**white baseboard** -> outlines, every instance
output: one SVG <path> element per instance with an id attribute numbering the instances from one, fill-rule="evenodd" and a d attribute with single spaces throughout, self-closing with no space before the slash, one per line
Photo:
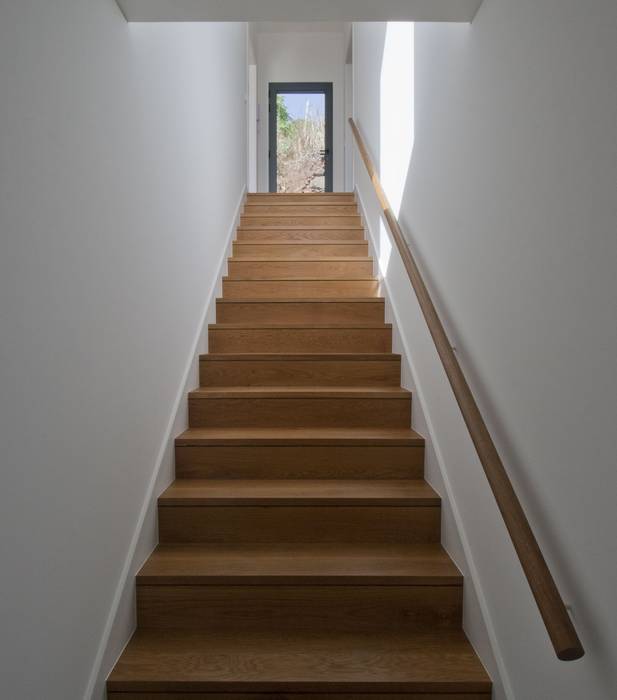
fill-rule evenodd
<path id="1" fill-rule="evenodd" d="M 215 318 L 216 297 L 221 285 L 221 281 L 246 196 L 246 188 L 243 187 L 226 238 L 226 242 L 218 262 L 216 274 L 206 295 L 204 307 L 164 435 L 122 570 L 118 581 L 110 610 L 101 638 L 83 700 L 103 700 L 105 696 L 105 681 L 130 638 L 136 626 L 134 584 L 135 575 L 157 545 L 158 539 L 156 523 L 156 504 L 158 496 L 173 480 L 174 441 L 177 434 L 187 428 L 186 394 L 196 385 L 198 375 L 199 355 L 207 351 L 207 327 L 210 320 Z"/>

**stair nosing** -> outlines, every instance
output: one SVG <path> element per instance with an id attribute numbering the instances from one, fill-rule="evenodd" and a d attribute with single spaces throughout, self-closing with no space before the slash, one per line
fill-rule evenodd
<path id="1" fill-rule="evenodd" d="M 266 246 L 275 245 L 288 245 L 292 246 L 305 245 L 343 245 L 345 246 L 360 245 L 364 246 L 368 244 L 368 239 L 343 239 L 339 240 L 335 239 L 331 239 L 317 240 L 309 242 L 305 241 L 278 241 L 275 239 L 268 239 L 264 241 L 244 241 L 234 240 L 233 243 L 240 246 L 247 245 L 262 245 Z"/>
<path id="2" fill-rule="evenodd" d="M 441 497 L 424 479 L 389 480 L 293 479 L 281 479 L 277 480 L 259 479 L 228 480 L 222 479 L 176 479 L 157 499 L 158 508 L 211 507 L 304 507 L 319 506 L 324 507 L 441 508 Z M 383 492 L 402 491 L 406 488 L 412 493 L 397 495 Z M 336 489 L 341 493 L 332 493 Z M 357 495 L 360 490 L 365 493 Z"/>
<path id="3" fill-rule="evenodd" d="M 341 330 L 364 329 L 392 329 L 392 323 L 358 323 L 340 324 L 314 323 L 304 323 L 294 324 L 289 322 L 273 323 L 266 322 L 262 323 L 240 323 L 216 323 L 207 325 L 209 329 L 218 330 L 261 329 L 312 329 L 337 329 Z"/>
<path id="4" fill-rule="evenodd" d="M 361 562 L 366 572 L 324 570 L 324 558 L 332 557 L 332 552 L 340 552 L 340 546 L 294 544 L 285 546 L 277 545 L 257 546 L 248 544 L 242 545 L 168 544 L 158 545 L 137 573 L 137 585 L 265 585 L 309 585 L 430 586 L 463 586 L 464 580 L 462 573 L 440 543 L 431 544 L 401 545 L 393 555 L 393 546 L 376 545 L 372 547 L 345 545 L 343 561 Z M 210 573 L 193 573 L 171 572 L 171 564 L 164 573 L 143 573 L 156 568 L 156 559 L 163 559 L 167 555 L 180 555 L 188 559 L 188 552 L 197 556 L 205 554 L 211 556 L 216 565 L 216 554 L 223 557 L 236 554 L 250 559 L 251 564 L 245 566 L 245 570 L 232 573 Z M 414 556 L 426 557 L 427 553 L 438 557 L 442 566 L 450 568 L 450 573 L 422 573 L 422 566 L 431 565 L 424 562 L 416 564 L 418 571 L 411 573 L 384 573 L 378 570 L 384 559 L 391 565 L 398 560 L 413 561 Z M 285 560 L 296 563 L 299 557 L 308 562 L 313 557 L 318 564 L 311 571 L 308 563 L 304 572 L 285 572 Z M 265 573 L 264 563 L 272 565 L 272 560 L 277 560 L 278 573 Z M 367 571 L 372 567 L 376 568 L 375 574 Z M 183 567 L 177 564 L 179 571 Z"/>
<path id="5" fill-rule="evenodd" d="M 371 385 L 359 386 L 327 386 L 313 385 L 299 386 L 289 385 L 263 386 L 255 385 L 251 386 L 232 387 L 218 386 L 214 387 L 202 386 L 190 391 L 188 395 L 190 400 L 203 400 L 232 398 L 237 399 L 267 398 L 274 399 L 295 398 L 318 399 L 370 399 L 374 398 L 392 400 L 409 400 L 412 394 L 409 390 L 400 387 L 390 386 L 375 386 Z"/>
<path id="6" fill-rule="evenodd" d="M 411 428 L 384 429 L 356 428 L 315 428 L 274 428 L 270 429 L 250 428 L 189 428 L 175 439 L 176 446 L 191 446 L 222 445 L 243 446 L 260 445 L 283 446 L 294 445 L 325 446 L 343 444 L 350 446 L 390 446 L 395 445 L 419 447 L 425 447 L 425 439 Z"/>

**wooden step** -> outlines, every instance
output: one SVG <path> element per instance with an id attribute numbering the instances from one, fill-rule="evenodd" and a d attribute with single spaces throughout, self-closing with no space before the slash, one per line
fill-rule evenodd
<path id="1" fill-rule="evenodd" d="M 259 258 L 229 258 L 228 263 L 228 274 L 230 278 L 257 279 L 269 280 L 274 279 L 304 278 L 337 279 L 364 279 L 373 275 L 373 261 L 369 258 L 358 258 L 354 257 L 346 258 L 337 257 L 309 260 L 302 259 L 270 260 Z"/>
<path id="2" fill-rule="evenodd" d="M 409 427 L 411 423 L 411 393 L 399 387 L 335 387 L 319 386 L 291 387 L 277 386 L 273 387 L 202 387 L 189 394 L 189 426 L 194 427 L 342 427 Z"/>
<path id="3" fill-rule="evenodd" d="M 216 300 L 216 323 L 306 323 L 370 323 L 383 324 L 385 320 L 385 299 L 376 297 L 362 297 L 354 299 L 334 298 L 310 299 L 231 299 L 221 298 Z"/>
<path id="4" fill-rule="evenodd" d="M 365 230 L 360 226 L 342 228 L 338 226 L 283 226 L 257 227 L 245 226 L 238 229 L 237 242 L 249 242 L 272 241 L 285 243 L 294 242 L 345 241 L 351 240 L 360 242 L 365 240 Z"/>
<path id="5" fill-rule="evenodd" d="M 399 482 L 384 485 L 378 480 L 364 480 L 358 487 L 330 486 L 331 480 L 298 480 L 297 485 L 285 480 L 222 480 L 178 480 L 159 498 L 158 513 L 160 543 L 209 543 L 213 544 L 290 543 L 388 544 L 434 543 L 439 541 L 441 516 L 440 497 L 423 480 Z M 397 494 L 397 489 L 404 490 L 404 495 Z"/>
<path id="6" fill-rule="evenodd" d="M 285 632 L 328 630 L 332 632 L 439 629 L 461 627 L 462 577 L 440 545 L 347 545 L 342 551 L 334 545 L 301 544 L 288 545 L 160 545 L 137 576 L 137 603 L 138 625 L 141 630 L 197 630 L 213 632 L 275 630 Z"/>
<path id="7" fill-rule="evenodd" d="M 390 324 L 264 324 L 246 324 L 214 324 L 209 326 L 208 336 L 209 342 L 209 351 L 215 353 L 285 353 L 300 352 L 377 353 L 381 352 L 390 353 L 392 348 L 392 328 Z"/>
<path id="8" fill-rule="evenodd" d="M 286 700 L 290 693 L 345 693 L 357 700 L 361 693 L 429 693 L 431 700 L 441 700 L 439 694 L 462 694 L 490 698 L 491 682 L 462 631 L 447 629 L 423 632 L 377 633 L 306 633 L 250 632 L 240 635 L 235 632 L 211 634 L 200 632 L 137 632 L 125 649 L 108 681 L 109 692 L 178 693 L 184 692 L 239 693 L 284 693 Z"/>
<path id="9" fill-rule="evenodd" d="M 391 479 L 421 479 L 424 471 L 424 439 L 411 429 L 336 429 L 332 428 L 292 429 L 225 429 L 203 428 L 188 430 L 176 439 L 176 477 L 181 478 L 297 479 L 301 478 L 338 479 L 368 478 Z"/>
<path id="10" fill-rule="evenodd" d="M 300 258 L 304 259 L 341 257 L 345 258 L 354 257 L 369 257 L 368 241 L 361 241 L 347 240 L 338 242 L 332 240 L 309 243 L 302 241 L 278 241 L 266 240 L 264 241 L 234 241 L 233 246 L 233 254 L 235 258 L 254 258 L 277 259 Z"/>
<path id="11" fill-rule="evenodd" d="M 364 354 L 270 354 L 260 355 L 251 354 L 209 354 L 200 356 L 200 386 L 306 386 L 315 385 L 320 382 L 329 386 L 347 386 L 355 384 L 362 386 L 400 386 L 401 359 L 399 355 L 382 353 Z"/>
<path id="12" fill-rule="evenodd" d="M 362 279 L 331 279 L 305 278 L 258 280 L 249 280 L 238 278 L 223 277 L 223 296 L 228 299 L 240 299 L 251 298 L 255 299 L 290 298 L 340 298 L 375 297 L 379 295 L 380 283 L 375 278 L 369 277 Z"/>
<path id="13" fill-rule="evenodd" d="M 243 213 L 247 216 L 261 216 L 284 215 L 294 216 L 301 215 L 321 216 L 340 215 L 345 215 L 358 216 L 358 209 L 356 203 L 316 202 L 308 204 L 301 202 L 290 202 L 283 204 L 277 202 L 275 203 L 259 203 L 261 204 L 248 203 L 245 205 Z"/>
<path id="14" fill-rule="evenodd" d="M 178 479 L 160 496 L 158 502 L 162 506 L 353 506 L 440 506 L 440 498 L 424 480 L 359 480 L 313 480 L 305 479 L 263 480 L 257 479 L 249 480 Z"/>
<path id="15" fill-rule="evenodd" d="M 137 575 L 137 585 L 336 585 L 409 586 L 461 586 L 462 576 L 440 544 L 404 545 L 350 545 L 344 548 L 333 545 L 308 544 L 272 545 L 159 545 Z"/>
<path id="16" fill-rule="evenodd" d="M 246 215 L 242 214 L 240 221 L 240 226 L 265 229 L 284 226 L 312 228 L 317 227 L 329 227 L 342 229 L 349 228 L 357 228 L 362 226 L 361 215 L 339 215 L 335 214 L 323 215 Z"/>

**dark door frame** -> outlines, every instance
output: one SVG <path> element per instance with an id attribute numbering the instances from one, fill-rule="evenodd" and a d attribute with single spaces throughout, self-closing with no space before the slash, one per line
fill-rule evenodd
<path id="1" fill-rule="evenodd" d="M 333 192 L 333 83 L 319 83 L 293 82 L 291 83 L 269 83 L 269 192 L 277 192 L 277 124 L 276 97 L 282 93 L 295 93 L 324 94 L 325 100 L 325 191 Z"/>

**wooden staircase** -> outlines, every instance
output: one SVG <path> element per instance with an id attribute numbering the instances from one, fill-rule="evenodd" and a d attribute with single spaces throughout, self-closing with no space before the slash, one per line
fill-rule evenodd
<path id="1" fill-rule="evenodd" d="M 209 354 L 200 359 L 200 387 L 189 395 L 190 427 L 176 442 L 176 480 L 159 499 L 159 545 L 137 576 L 137 630 L 108 679 L 109 700 L 318 700 L 489 700 L 492 684 L 462 630 L 462 576 L 440 545 L 441 499 L 423 479 L 424 440 L 411 429 L 411 394 L 400 387 L 400 356 L 392 354 L 392 328 L 384 322 L 384 307 L 353 194 L 249 195 L 217 307 L 217 322 L 209 328 Z"/>

